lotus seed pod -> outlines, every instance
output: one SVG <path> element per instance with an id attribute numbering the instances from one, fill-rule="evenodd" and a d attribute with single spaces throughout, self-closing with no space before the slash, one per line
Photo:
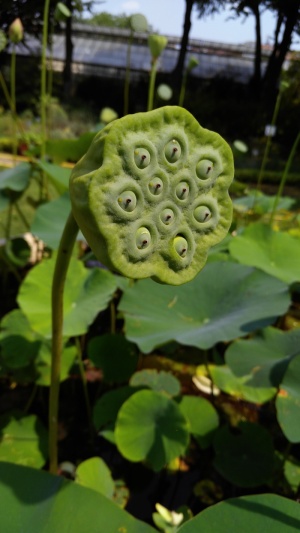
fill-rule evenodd
<path id="1" fill-rule="evenodd" d="M 165 48 L 167 44 L 168 41 L 166 37 L 159 35 L 155 34 L 148 36 L 148 44 L 150 49 L 151 55 L 153 59 L 157 59 L 161 54 Z"/>
<path id="2" fill-rule="evenodd" d="M 159 282 L 177 285 L 190 281 L 205 265 L 209 249 L 224 238 L 230 226 L 232 217 L 232 204 L 228 194 L 228 189 L 233 177 L 233 159 L 230 147 L 218 134 L 202 128 L 191 114 L 183 108 L 175 106 L 166 106 L 153 111 L 131 115 L 113 121 L 97 134 L 87 153 L 73 169 L 70 180 L 70 193 L 74 217 L 91 248 L 99 260 L 113 270 L 127 277 L 137 279 L 149 277 Z"/>
<path id="3" fill-rule="evenodd" d="M 9 27 L 8 34 L 9 34 L 9 38 L 11 42 L 16 44 L 20 42 L 23 38 L 24 34 L 24 31 L 22 23 L 20 19 L 21 18 L 16 18 Z"/>
<path id="4" fill-rule="evenodd" d="M 135 14 L 131 16 L 130 21 L 130 25 L 132 30 L 138 32 L 146 32 L 148 28 L 148 22 L 145 16 L 141 14 Z"/>
<path id="5" fill-rule="evenodd" d="M 196 57 L 192 56 L 189 59 L 187 67 L 188 72 L 189 72 L 199 65 L 199 61 Z"/>

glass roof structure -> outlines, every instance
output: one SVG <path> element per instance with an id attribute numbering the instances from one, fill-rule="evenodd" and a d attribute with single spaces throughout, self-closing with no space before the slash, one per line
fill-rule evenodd
<path id="1" fill-rule="evenodd" d="M 74 24 L 72 36 L 73 48 L 73 61 L 72 66 L 73 72 L 88 75 L 115 77 L 125 77 L 128 44 L 130 35 L 129 30 L 91 26 L 84 24 Z M 253 72 L 254 50 L 254 44 L 232 45 L 191 39 L 189 44 L 186 56 L 186 62 L 191 55 L 198 59 L 199 64 L 192 72 L 193 76 L 205 79 L 213 78 L 217 76 L 231 78 L 243 83 L 248 82 Z M 149 72 L 151 65 L 151 58 L 147 42 L 148 35 L 144 33 L 136 33 L 133 37 L 131 52 L 131 70 L 132 76 L 137 78 L 143 74 Z M 158 70 L 167 73 L 171 72 L 176 64 L 180 48 L 180 39 L 175 37 L 168 37 L 168 44 L 161 57 Z M 63 70 L 65 54 L 65 37 L 63 32 L 53 35 L 52 50 L 52 63 L 54 70 Z M 17 54 L 23 56 L 34 55 L 41 56 L 41 42 L 35 37 L 27 34 L 25 44 L 21 43 L 17 46 Z M 50 57 L 50 49 L 47 56 Z"/>

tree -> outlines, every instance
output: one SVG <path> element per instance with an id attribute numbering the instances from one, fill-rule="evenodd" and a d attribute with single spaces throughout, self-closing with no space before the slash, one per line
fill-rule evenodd
<path id="1" fill-rule="evenodd" d="M 191 17 L 192 11 L 194 6 L 196 6 L 198 13 L 199 18 L 210 15 L 219 11 L 225 4 L 227 0 L 186 0 L 186 5 L 184 19 L 183 32 L 181 40 L 180 51 L 178 57 L 177 63 L 173 71 L 174 80 L 177 85 L 180 85 L 183 73 L 184 66 L 189 37 L 189 33 L 191 28 Z"/>
<path id="2" fill-rule="evenodd" d="M 254 90 L 257 94 L 260 92 L 261 82 L 261 73 L 262 53 L 261 30 L 261 10 L 265 4 L 265 0 L 229 0 L 229 2 L 232 6 L 232 8 L 238 16 L 242 15 L 246 17 L 253 15 L 255 19 L 255 33 L 256 37 L 255 42 L 254 70 L 251 82 Z"/>
<path id="3" fill-rule="evenodd" d="M 121 28 L 125 28 L 130 29 L 131 27 L 130 25 L 131 15 L 127 16 L 126 14 L 115 15 L 105 12 L 103 12 L 92 16 L 88 18 L 77 18 L 78 22 L 85 23 L 90 25 L 94 25 L 108 27 Z"/>
<path id="4" fill-rule="evenodd" d="M 247 16 L 252 14 L 255 18 L 255 28 L 256 34 L 255 51 L 254 70 L 252 79 L 253 85 L 257 94 L 263 89 L 265 94 L 269 97 L 275 95 L 279 79 L 284 61 L 292 43 L 292 36 L 300 27 L 300 0 L 228 0 L 232 8 L 238 16 L 243 15 Z M 273 48 L 267 64 L 264 76 L 262 78 L 261 68 L 262 56 L 261 51 L 262 47 L 261 38 L 261 29 L 260 18 L 263 9 L 272 10 L 276 15 L 276 23 L 274 33 L 274 37 Z"/>
<path id="5" fill-rule="evenodd" d="M 274 35 L 274 40 L 273 49 L 268 62 L 263 81 L 263 89 L 266 94 L 273 94 L 277 87 L 283 64 L 287 54 L 290 49 L 292 42 L 293 34 L 300 29 L 300 0 L 270 0 L 268 3 L 268 7 L 276 13 L 277 20 Z"/>

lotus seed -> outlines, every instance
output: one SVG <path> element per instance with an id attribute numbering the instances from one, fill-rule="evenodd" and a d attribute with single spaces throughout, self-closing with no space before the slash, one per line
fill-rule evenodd
<path id="1" fill-rule="evenodd" d="M 148 229 L 144 227 L 142 227 L 138 229 L 136 233 L 136 242 L 137 248 L 142 249 L 144 249 L 148 247 L 151 243 L 151 235 Z"/>
<path id="2" fill-rule="evenodd" d="M 213 164 L 210 160 L 204 159 L 200 161 L 199 162 L 196 167 L 196 172 L 198 177 L 203 180 L 210 178 L 213 172 Z"/>
<path id="3" fill-rule="evenodd" d="M 202 223 L 206 222 L 211 219 L 212 215 L 212 214 L 209 208 L 208 207 L 203 205 L 204 206 L 199 206 L 195 209 L 194 214 L 195 219 L 199 222 Z"/>
<path id="4" fill-rule="evenodd" d="M 150 192 L 154 195 L 158 195 L 162 193 L 163 187 L 163 183 L 161 179 L 159 178 L 153 178 L 149 184 L 149 188 Z"/>
<path id="5" fill-rule="evenodd" d="M 188 244 L 186 239 L 185 238 L 181 236 L 177 236 L 174 240 L 174 247 L 178 255 L 183 258 L 186 256 L 188 248 Z"/>
<path id="6" fill-rule="evenodd" d="M 134 152 L 134 156 L 135 164 L 136 164 L 138 168 L 142 169 L 147 167 L 150 163 L 150 154 L 148 150 L 144 148 L 136 148 Z"/>
<path id="7" fill-rule="evenodd" d="M 186 182 L 181 182 L 177 185 L 176 190 L 176 195 L 179 200 L 184 200 L 188 197 L 189 193 L 189 184 Z"/>
<path id="8" fill-rule="evenodd" d="M 165 147 L 165 156 L 168 162 L 173 163 L 177 162 L 181 155 L 181 149 L 180 145 L 177 140 L 174 139 L 168 143 Z"/>
<path id="9" fill-rule="evenodd" d="M 174 213 L 171 209 L 167 208 L 163 210 L 160 216 L 162 222 L 166 225 L 170 225 L 174 220 Z"/>
<path id="10" fill-rule="evenodd" d="M 131 191 L 124 191 L 120 197 L 118 198 L 118 202 L 121 208 L 128 212 L 132 212 L 136 207 L 137 202 L 136 195 Z"/>

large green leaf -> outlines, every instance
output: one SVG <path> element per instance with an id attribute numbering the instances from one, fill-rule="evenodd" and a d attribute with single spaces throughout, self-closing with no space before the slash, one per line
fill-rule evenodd
<path id="1" fill-rule="evenodd" d="M 274 202 L 277 196 L 272 196 L 266 195 L 258 191 L 254 191 L 253 193 L 246 196 L 235 199 L 233 203 L 235 209 L 240 212 L 245 212 L 252 208 L 256 213 L 262 214 L 270 212 L 273 210 Z M 277 210 L 283 209 L 288 210 L 292 208 L 296 201 L 295 198 L 287 197 L 280 198 L 277 206 Z"/>
<path id="2" fill-rule="evenodd" d="M 0 338 L 1 356 L 5 366 L 13 369 L 27 366 L 36 356 L 40 347 L 41 342 L 30 328 L 29 323 L 25 315 L 18 309 L 16 309 L 5 315 L 1 322 Z"/>
<path id="3" fill-rule="evenodd" d="M 21 376 L 21 382 L 27 382 L 34 381 L 39 385 L 49 386 L 51 378 L 51 342 L 31 329 L 29 321 L 20 309 L 16 309 L 5 315 L 1 323 L 0 341 L 1 353 L 1 363 L 14 378 L 18 382 Z M 78 351 L 74 345 L 68 347 L 64 347 L 61 366 L 60 379 L 62 381 L 68 377 L 70 369 L 73 364 Z"/>
<path id="4" fill-rule="evenodd" d="M 179 405 L 182 412 L 188 421 L 190 428 L 190 432 L 202 448 L 207 448 L 211 443 L 213 435 L 219 424 L 219 417 L 217 412 L 211 403 L 204 398 L 193 396 L 183 396 L 180 401 Z"/>
<path id="5" fill-rule="evenodd" d="M 293 501 L 274 494 L 260 494 L 258 495 L 241 497 L 227 500 L 212 506 L 202 512 L 179 528 L 178 533 L 225 533 L 229 532 L 236 533 L 298 533 L 300 529 L 300 513 L 299 504 Z"/>
<path id="6" fill-rule="evenodd" d="M 69 179 L 71 171 L 69 168 L 65 168 L 55 164 L 40 160 L 36 160 L 36 164 L 40 170 L 46 173 L 49 180 L 56 189 L 60 195 L 68 190 L 69 186 Z M 63 141 L 60 140 L 59 143 L 61 144 Z"/>
<path id="7" fill-rule="evenodd" d="M 269 226 L 260 223 L 249 225 L 242 234 L 233 239 L 230 243 L 229 248 L 233 257 L 243 264 L 257 267 L 289 284 L 300 280 L 300 239 L 293 237 L 286 233 L 273 231 Z"/>
<path id="8" fill-rule="evenodd" d="M 114 425 L 118 412 L 124 401 L 128 399 L 132 394 L 136 393 L 136 389 L 128 386 L 124 386 L 107 392 L 102 395 L 95 403 L 93 411 L 93 421 L 96 429 L 98 430 L 104 426 L 110 425 Z"/>
<path id="9" fill-rule="evenodd" d="M 92 338 L 88 345 L 88 356 L 94 364 L 94 365 L 102 370 L 105 382 L 119 383 L 123 383 L 127 381 L 136 369 L 138 360 L 138 354 L 135 346 L 127 340 L 124 336 L 117 334 L 106 334 Z"/>
<path id="10" fill-rule="evenodd" d="M 131 378 L 129 384 L 133 387 L 146 387 L 151 389 L 155 391 L 163 393 L 171 397 L 179 395 L 181 387 L 179 380 L 170 372 L 160 371 L 156 369 L 143 369 L 136 372 Z"/>
<path id="11" fill-rule="evenodd" d="M 282 430 L 288 440 L 293 443 L 300 442 L 300 361 L 300 353 L 291 361 L 281 383 L 279 392 L 276 399 L 277 417 Z"/>
<path id="12" fill-rule="evenodd" d="M 228 262 L 220 263 L 214 262 L 207 265 L 201 273 L 191 282 L 178 287 L 156 284 L 150 280 L 142 280 L 125 289 L 119 308 L 125 315 L 126 337 L 137 343 L 143 352 L 148 353 L 158 346 L 174 340 L 186 345 L 207 349 L 220 341 L 228 341 L 274 322 L 275 318 L 287 310 L 290 300 L 287 286 L 278 280 L 260 271 L 234 263 Z"/>
<path id="13" fill-rule="evenodd" d="M 28 186 L 31 173 L 31 165 L 28 163 L 22 163 L 12 168 L 7 170 L 5 170 L 0 172 L 0 190 L 7 190 L 16 192 L 20 192 L 24 190 Z"/>
<path id="14" fill-rule="evenodd" d="M 33 467 L 40 468 L 45 464 L 47 453 L 47 431 L 39 420 L 35 415 L 24 415 L 19 412 L 11 412 L 0 417 L 0 461 L 6 461 Z"/>
<path id="15" fill-rule="evenodd" d="M 185 452 L 189 437 L 188 428 L 188 423 L 175 401 L 160 393 L 148 390 L 142 390 L 137 392 L 124 402 L 118 414 L 115 431 L 115 435 L 117 447 L 124 457 L 134 462 L 147 460 L 156 472 L 161 469 L 174 459 Z"/>
<path id="16" fill-rule="evenodd" d="M 84 334 L 98 313 L 106 308 L 116 288 L 116 281 L 113 275 L 108 271 L 97 269 L 87 270 L 81 262 L 75 259 L 71 259 L 64 292 L 64 336 L 69 337 Z M 51 286 L 55 262 L 55 258 L 44 261 L 31 270 L 21 285 L 18 296 L 18 303 L 28 320 L 33 330 L 47 337 L 51 337 Z"/>
<path id="17" fill-rule="evenodd" d="M 76 482 L 83 486 L 90 488 L 102 494 L 108 498 L 112 499 L 115 487 L 110 471 L 105 462 L 99 457 L 92 457 L 80 463 L 76 470 Z"/>
<path id="18" fill-rule="evenodd" d="M 1 531 L 8 533 L 71 533 L 158 533 L 152 527 L 134 518 L 105 497 L 95 491 L 66 480 L 61 477 L 51 475 L 45 472 L 6 463 L 0 463 L 0 501 Z"/>
<path id="19" fill-rule="evenodd" d="M 225 358 L 228 365 L 236 376 L 241 376 L 250 375 L 251 379 L 247 381 L 247 385 L 254 387 L 277 387 L 280 383 L 284 373 L 289 363 L 293 357 L 300 353 L 300 328 L 285 332 L 271 327 L 263 330 L 254 337 L 246 340 L 239 339 L 230 345 L 226 352 Z"/>
<path id="20" fill-rule="evenodd" d="M 242 487 L 253 487 L 261 485 L 269 481 L 272 473 L 274 462 L 274 451 L 271 436 L 263 427 L 257 424 L 246 422 L 241 422 L 236 430 L 232 431 L 225 425 L 216 432 L 213 443 L 216 455 L 214 461 L 214 466 L 229 482 Z"/>
<path id="21" fill-rule="evenodd" d="M 273 398 L 278 390 L 274 387 L 251 387 L 251 375 L 239 377 L 236 376 L 227 365 L 209 365 L 210 374 L 214 384 L 222 391 L 235 397 L 241 399 L 251 402 L 261 404 L 266 402 Z"/>
<path id="22" fill-rule="evenodd" d="M 50 248 L 54 249 L 58 248 L 61 237 L 66 221 L 71 210 L 71 206 L 69 194 L 65 193 L 57 199 L 41 205 L 37 208 L 31 227 L 31 232 L 40 239 L 46 243 Z"/>

